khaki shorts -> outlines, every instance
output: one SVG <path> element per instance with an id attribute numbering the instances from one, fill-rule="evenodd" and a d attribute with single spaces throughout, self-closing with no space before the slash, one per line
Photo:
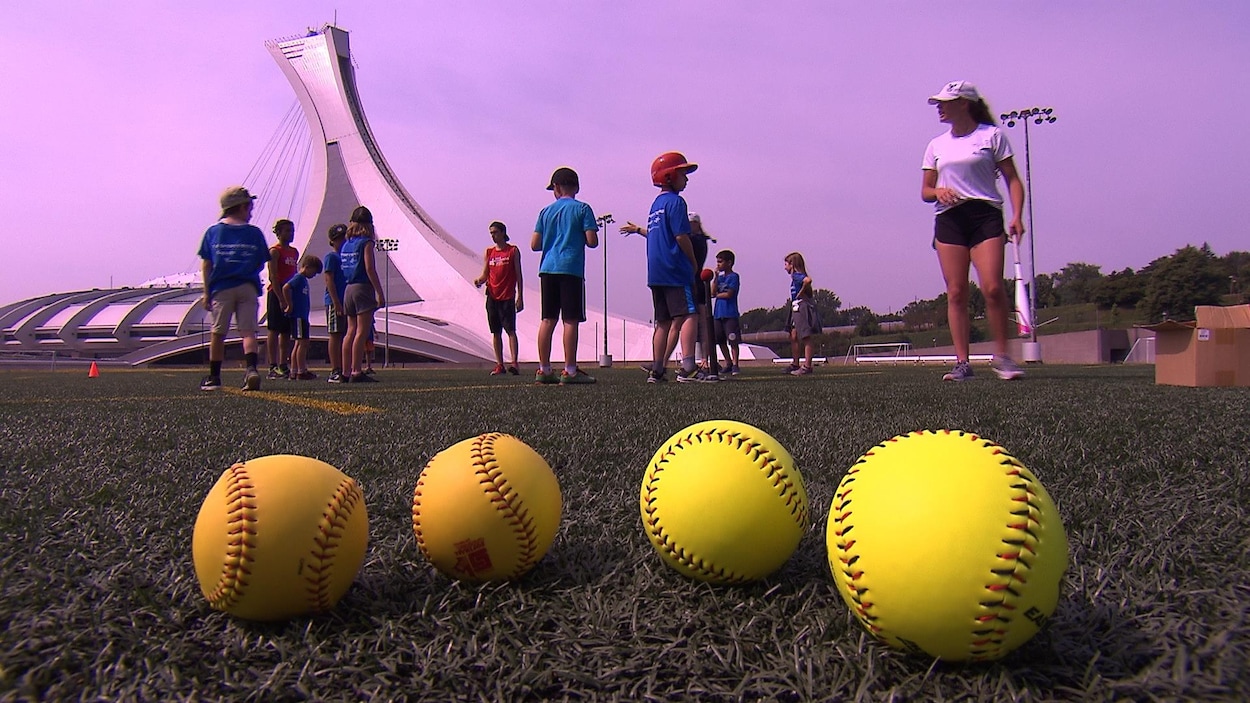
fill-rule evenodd
<path id="1" fill-rule="evenodd" d="M 242 335 L 254 335 L 257 329 L 259 291 L 251 284 L 246 283 L 215 293 L 212 298 L 212 334 L 224 336 L 228 332 L 232 316 L 234 317 L 239 331 Z"/>

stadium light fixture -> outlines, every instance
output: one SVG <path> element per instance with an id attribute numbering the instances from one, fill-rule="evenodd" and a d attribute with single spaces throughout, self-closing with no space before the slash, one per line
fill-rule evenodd
<path id="1" fill-rule="evenodd" d="M 1057 122 L 1053 108 L 1035 106 L 1001 114 L 1000 118 L 1008 128 L 1014 128 L 1018 123 L 1023 127 L 1025 152 L 1025 180 L 1028 221 L 1030 283 L 1029 288 L 1029 319 L 1032 323 L 1031 338 L 1023 355 L 1023 361 L 1041 361 L 1040 352 L 1037 340 L 1036 309 L 1036 298 L 1035 235 L 1033 209 L 1033 198 L 1031 192 L 1031 158 L 1029 128 L 1029 122 L 1039 125 Z"/>
<path id="2" fill-rule="evenodd" d="M 610 367 L 613 363 L 609 352 L 608 323 L 608 267 L 607 236 L 600 236 L 599 239 L 602 252 L 604 270 L 603 279 L 604 292 L 603 297 L 603 315 L 604 319 L 603 328 L 603 352 L 599 362 L 600 367 Z M 596 218 L 601 233 L 606 233 L 607 226 L 615 221 L 611 213 L 605 213 Z"/>
<path id="3" fill-rule="evenodd" d="M 399 239 L 384 238 L 377 240 L 376 246 L 379 251 L 387 252 L 384 288 L 386 303 L 384 311 L 384 332 L 385 340 L 383 368 L 390 368 L 389 310 L 391 303 L 389 287 L 390 253 L 399 250 Z"/>

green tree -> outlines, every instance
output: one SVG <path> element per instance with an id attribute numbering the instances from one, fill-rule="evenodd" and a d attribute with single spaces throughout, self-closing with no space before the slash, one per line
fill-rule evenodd
<path id="1" fill-rule="evenodd" d="M 1224 273 L 1228 278 L 1228 284 L 1227 293 L 1232 294 L 1241 294 L 1244 298 L 1250 291 L 1250 252 L 1238 251 L 1232 251 L 1219 259 L 1224 269 Z"/>
<path id="2" fill-rule="evenodd" d="M 1059 305 L 1058 298 L 1055 291 L 1053 277 L 1049 274 L 1037 274 L 1031 293 L 1034 297 L 1034 306 L 1039 309 L 1050 307 L 1054 307 Z"/>
<path id="3" fill-rule="evenodd" d="M 1227 289 L 1229 282 L 1220 261 L 1213 254 L 1208 244 L 1204 244 L 1199 248 L 1190 245 L 1177 250 L 1173 255 L 1162 257 L 1151 262 L 1143 271 L 1148 277 L 1143 297 L 1139 306 L 1150 320 L 1157 321 L 1168 317 L 1182 319 L 1191 319 L 1194 313 L 1194 306 L 1218 304 L 1222 293 Z"/>
<path id="4" fill-rule="evenodd" d="M 1136 275 L 1132 268 L 1127 268 L 1122 271 L 1112 272 L 1098 282 L 1094 289 L 1093 296 L 1093 301 L 1100 309 L 1109 309 L 1117 307 L 1135 307 L 1145 294 L 1147 275 Z"/>
<path id="5" fill-rule="evenodd" d="M 740 324 L 743 332 L 779 331 L 785 329 L 786 315 L 786 307 L 772 309 L 760 308 L 751 309 L 741 313 L 740 318 Z"/>
<path id="6" fill-rule="evenodd" d="M 907 329 L 915 331 L 930 329 L 937 325 L 936 301 L 932 300 L 917 300 L 906 305 L 899 313 Z"/>
<path id="7" fill-rule="evenodd" d="M 842 304 L 841 300 L 834 292 L 824 289 L 815 289 L 813 292 L 813 302 L 820 316 L 822 325 L 831 325 L 839 318 L 838 311 Z"/>
<path id="8" fill-rule="evenodd" d="M 865 337 L 877 335 L 881 333 L 881 329 L 876 316 L 870 312 L 868 314 L 861 316 L 859 320 L 856 324 L 855 335 L 861 337 Z"/>
<path id="9" fill-rule="evenodd" d="M 878 319 L 874 312 L 869 308 L 865 306 L 858 306 L 852 308 L 844 309 L 839 312 L 837 325 L 846 325 L 857 326 L 866 318 Z"/>
<path id="10" fill-rule="evenodd" d="M 975 281 L 971 281 L 970 286 L 968 300 L 968 306 L 969 314 L 972 319 L 976 319 L 984 317 L 986 313 L 986 301 L 983 293 Z"/>
<path id="11" fill-rule="evenodd" d="M 1100 266 L 1086 263 L 1077 262 L 1067 264 L 1062 270 L 1054 275 L 1054 287 L 1058 297 L 1059 304 L 1068 305 L 1093 302 L 1094 289 L 1102 277 Z"/>

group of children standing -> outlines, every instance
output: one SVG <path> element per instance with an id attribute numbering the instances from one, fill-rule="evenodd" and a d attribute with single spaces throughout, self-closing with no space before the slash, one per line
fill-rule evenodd
<path id="1" fill-rule="evenodd" d="M 256 197 L 240 185 L 227 189 L 220 198 L 221 220 L 205 231 L 199 251 L 204 292 L 203 306 L 212 316 L 209 374 L 201 380 L 200 390 L 211 391 L 222 388 L 220 373 L 225 351 L 225 336 L 233 317 L 242 338 L 246 366 L 243 391 L 259 390 L 262 379 L 257 369 L 257 300 L 261 293 L 260 271 L 268 266 L 269 280 L 266 297 L 266 320 L 270 379 L 314 380 L 318 377 L 308 369 L 311 306 L 309 280 L 324 271 L 326 288 L 326 321 L 332 370 L 329 383 L 373 382 L 367 351 L 372 335 L 374 311 L 385 305 L 384 293 L 378 279 L 374 251 L 375 234 L 370 211 L 362 206 L 355 209 L 348 225 L 334 225 L 329 232 L 330 250 L 324 264 L 319 257 L 306 253 L 302 258 L 291 244 L 295 225 L 288 219 L 279 219 L 272 228 L 278 242 L 268 248 L 259 229 L 250 223 Z"/>
<path id="2" fill-rule="evenodd" d="M 675 378 L 678 383 L 719 381 L 722 374 L 711 347 L 719 346 L 728 365 L 722 370 L 728 375 L 738 375 L 740 333 L 738 302 L 740 279 L 734 270 L 735 256 L 729 249 L 716 253 L 716 271 L 709 281 L 702 276 L 710 239 L 698 215 L 689 211 L 681 192 L 687 187 L 689 175 L 699 167 L 677 152 L 667 152 L 654 159 L 651 168 L 652 183 L 662 190 L 651 206 L 646 228 L 627 222 L 621 233 L 642 235 L 646 240 L 648 283 L 652 296 L 654 319 L 651 365 L 645 367 L 648 383 L 667 382 L 666 362 L 680 345 L 681 355 Z M 536 373 L 537 384 L 593 383 L 595 379 L 579 369 L 576 362 L 578 324 L 584 320 L 584 251 L 598 245 L 598 227 L 590 206 L 576 200 L 579 184 L 576 172 L 563 166 L 554 173 L 549 186 L 557 200 L 540 214 L 532 240 L 532 249 L 541 252 L 542 320 L 539 331 L 539 368 Z M 810 280 L 801 254 L 795 252 L 786 257 L 785 269 L 792 276 L 791 299 L 793 303 L 790 325 L 795 364 L 786 372 L 804 376 L 812 373 L 812 335 L 821 331 Z M 551 342 L 557 320 L 564 321 L 565 368 L 557 378 L 550 365 Z M 702 369 L 696 361 L 696 342 L 701 336 L 705 343 Z M 498 337 L 496 333 L 497 374 L 503 369 Z M 800 345 L 806 354 L 800 358 Z"/>
<path id="3" fill-rule="evenodd" d="M 244 390 L 260 388 L 256 349 L 256 300 L 260 293 L 259 271 L 268 266 L 267 310 L 269 379 L 316 380 L 307 363 L 310 335 L 309 279 L 324 272 L 326 321 L 332 383 L 374 382 L 367 361 L 375 311 L 387 304 L 377 271 L 372 213 L 364 206 L 354 209 L 348 224 L 333 225 L 328 234 L 331 249 L 323 260 L 292 248 L 294 223 L 282 218 L 272 228 L 278 242 L 267 248 L 259 229 L 250 224 L 255 197 L 239 185 L 221 195 L 222 218 L 204 234 L 200 249 L 206 306 L 213 320 L 209 375 L 200 383 L 203 390 L 219 390 L 225 331 L 234 317 L 243 339 L 246 364 Z M 650 175 L 661 192 L 652 205 L 645 229 L 629 222 L 621 232 L 644 235 L 655 322 L 652 341 L 653 362 L 646 367 L 648 384 L 667 381 L 666 361 L 681 346 L 676 382 L 710 382 L 739 373 L 739 275 L 734 271 L 735 257 L 731 249 L 716 252 L 716 270 L 709 280 L 702 277 L 711 238 L 703 229 L 700 216 L 689 211 L 681 194 L 697 166 L 676 151 L 655 158 Z M 556 200 L 540 211 L 531 239 L 531 249 L 541 253 L 537 384 L 592 384 L 597 380 L 577 365 L 579 326 L 585 319 L 585 249 L 598 247 L 598 222 L 590 205 L 575 199 L 581 187 L 576 171 L 563 166 L 553 173 L 547 188 Z M 485 252 L 483 273 L 473 283 L 487 286 L 487 316 L 497 362 L 491 375 L 519 374 L 515 317 L 524 307 L 519 251 L 510 243 L 504 223 L 492 221 L 490 230 L 494 245 Z M 795 362 L 786 372 L 802 376 L 812 373 L 811 335 L 821 331 L 802 254 L 788 254 L 784 265 L 791 278 L 791 334 Z M 551 361 L 556 326 L 562 327 L 563 369 L 555 370 Z M 510 336 L 511 366 L 504 367 L 502 332 Z M 696 339 L 704 339 L 702 369 L 696 362 Z M 727 363 L 723 369 L 718 365 L 713 347 L 718 345 Z M 800 364 L 800 344 L 807 354 Z"/>

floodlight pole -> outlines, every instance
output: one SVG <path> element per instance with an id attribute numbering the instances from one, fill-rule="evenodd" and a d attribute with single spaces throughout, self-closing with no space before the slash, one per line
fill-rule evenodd
<path id="1" fill-rule="evenodd" d="M 1038 125 L 1055 122 L 1057 118 L 1050 107 L 1031 107 L 999 115 L 1008 128 L 1015 127 L 1018 121 L 1023 127 L 1025 152 L 1025 181 L 1028 218 L 1029 258 L 1030 277 L 1029 288 L 1029 297 L 1030 341 L 1023 356 L 1024 361 L 1040 361 L 1041 357 L 1037 337 L 1035 246 L 1035 235 L 1033 209 L 1033 198 L 1031 192 L 1031 159 L 1029 135 L 1029 121 Z"/>
<path id="2" fill-rule="evenodd" d="M 389 368 L 390 364 L 389 308 L 391 304 L 389 288 L 390 252 L 397 251 L 399 247 L 399 240 L 386 238 L 377 240 L 377 247 L 380 251 L 387 252 L 386 263 L 384 289 L 386 300 L 386 304 L 384 312 L 384 332 L 385 336 L 384 357 L 383 368 Z"/>
<path id="3" fill-rule="evenodd" d="M 603 312 L 604 319 L 603 330 L 604 334 L 603 341 L 603 353 L 600 359 L 600 367 L 610 367 L 613 362 L 609 353 L 608 330 L 608 256 L 606 244 L 608 238 L 601 233 L 606 233 L 607 226 L 615 221 L 611 213 L 605 213 L 597 218 L 601 234 L 599 241 L 602 248 L 604 271 L 603 280 L 604 290 L 603 299 L 604 297 Z"/>

